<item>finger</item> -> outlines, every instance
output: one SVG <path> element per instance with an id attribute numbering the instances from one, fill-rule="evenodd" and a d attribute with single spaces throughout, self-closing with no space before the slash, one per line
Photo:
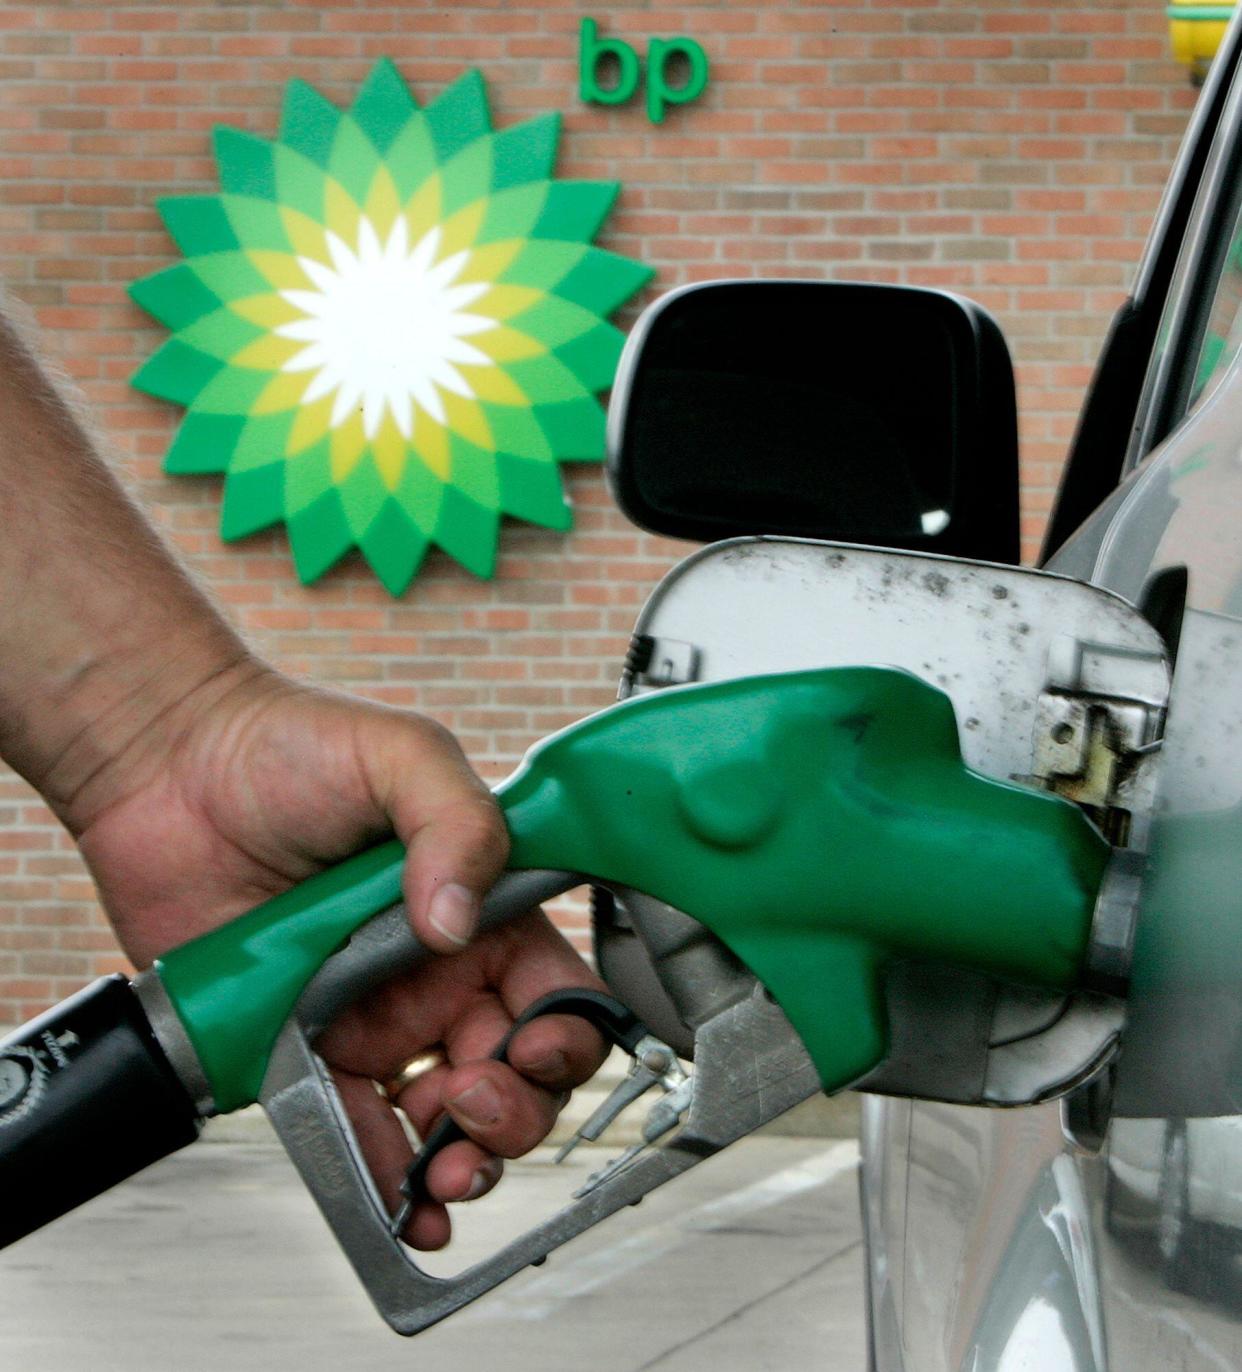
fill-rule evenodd
<path id="1" fill-rule="evenodd" d="M 607 992 L 607 986 L 585 963 L 569 942 L 540 911 L 535 912 L 489 931 L 488 941 L 484 948 L 488 979 L 497 989 L 507 1010 L 515 1018 L 537 999 L 552 991 L 568 988 L 588 988 Z"/>
<path id="2" fill-rule="evenodd" d="M 332 1075 L 354 1129 L 363 1158 L 388 1213 L 393 1216 L 404 1202 L 400 1187 L 414 1157 L 403 1128 L 387 1101 L 378 1094 L 371 1080 L 333 1068 Z M 414 1207 L 401 1236 L 411 1246 L 427 1252 L 445 1247 L 451 1235 L 451 1226 L 446 1208 L 439 1200 L 421 1199 Z"/>
<path id="3" fill-rule="evenodd" d="M 597 1035 L 592 1027 L 586 1048 L 581 1043 L 584 1022 L 572 1016 L 550 1016 L 523 1028 L 511 1044 L 510 1063 L 515 1080 L 501 1079 L 506 1093 L 512 1088 L 514 1097 L 507 1094 L 502 1108 L 515 1114 L 520 1122 L 549 1119 L 548 1096 L 552 1096 L 551 1119 L 560 1107 L 559 1097 L 592 1076 L 598 1066 Z M 425 1139 L 447 1107 L 447 1098 L 470 1084 L 460 1074 L 462 1069 L 442 1064 L 418 1075 L 402 1089 L 396 1101 L 420 1137 Z M 531 1059 L 539 1063 L 552 1062 L 545 1082 L 528 1072 L 525 1064 Z M 479 1054 L 462 1055 L 456 1042 L 451 1049 L 454 1059 L 479 1066 L 483 1060 Z M 480 1031 L 480 1040 L 491 1045 L 496 1041 L 494 1028 Z M 523 1090 L 533 1093 L 532 1103 L 523 1101 L 519 1095 Z M 511 1061 L 516 1051 L 519 1061 Z"/>
<path id="4" fill-rule="evenodd" d="M 440 1202 L 466 1201 L 476 1199 L 490 1191 L 500 1179 L 503 1169 L 502 1161 L 469 1139 L 449 1143 L 432 1160 L 428 1167 L 425 1182 L 426 1194 Z M 427 1139 L 438 1120 L 444 1116 L 443 1090 L 453 1070 L 445 1065 L 422 1074 L 402 1089 L 394 1102 L 409 1119 L 420 1139 Z"/>
<path id="5" fill-rule="evenodd" d="M 318 1041 L 318 1049 L 335 1064 L 381 1081 L 391 1080 L 418 1046 L 451 1041 L 456 1062 L 489 1056 L 519 1014 L 546 992 L 567 987 L 607 988 L 537 909 L 482 935 L 468 951 L 450 959 L 429 959 L 411 973 L 395 977 L 343 1012 Z M 566 1045 L 574 1070 L 594 1056 L 598 1064 L 604 1057 L 604 1045 L 585 1021 L 570 1030 L 574 1042 Z M 476 1006 L 486 1002 L 488 1018 L 476 1022 L 473 1017 Z M 506 1014 L 494 1012 L 498 995 Z"/>
<path id="6" fill-rule="evenodd" d="M 444 1089 L 453 1071 L 447 1064 L 420 1075 L 400 1090 L 395 1102 L 408 1119 L 419 1139 L 426 1140 L 437 1121 L 445 1112 Z"/>
<path id="7" fill-rule="evenodd" d="M 453 736 L 435 723 L 420 716 L 376 716 L 385 719 L 383 737 L 368 741 L 365 758 L 370 785 L 408 851 L 402 886 L 415 933 L 433 951 L 445 953 L 465 948 L 477 928 L 482 898 L 503 870 L 508 854 L 508 834 L 498 808 L 484 784 L 473 771 Z"/>
<path id="8" fill-rule="evenodd" d="M 595 1074 L 608 1051 L 602 1036 L 593 1024 L 578 1015 L 544 1015 L 522 1027 L 515 1035 L 506 1052 L 506 1061 L 519 1073 L 556 1092 L 574 1088 Z M 450 1030 L 445 1039 L 450 1060 L 457 1065 L 489 1058 L 512 1028 L 512 1018 L 497 996 L 480 997 Z"/>
<path id="9" fill-rule="evenodd" d="M 426 1190 L 428 1195 L 438 1202 L 463 1202 L 477 1199 L 486 1194 L 497 1184 L 503 1173 L 503 1161 L 469 1140 L 461 1140 L 445 1147 L 429 1164 L 426 1176 Z"/>
<path id="10" fill-rule="evenodd" d="M 499 996 L 495 993 L 479 995 L 446 1031 L 444 1041 L 450 1063 L 459 1065 L 490 1057 L 512 1028 L 513 1020 Z"/>
<path id="11" fill-rule="evenodd" d="M 489 973 L 509 1013 L 516 1019 L 531 1003 L 551 992 L 577 986 L 607 992 L 607 986 L 584 962 L 568 941 L 540 911 L 537 917 L 516 921 L 494 931 L 494 938 L 486 947 Z M 547 1015 L 533 1021 L 516 1034 L 507 1054 L 510 1062 L 525 1075 L 556 1090 L 571 1088 L 591 1078 L 607 1056 L 608 1046 L 600 1032 L 583 1017 L 568 1015 Z"/>
<path id="12" fill-rule="evenodd" d="M 514 1036 L 507 1053 L 508 1063 L 522 1075 L 555 1092 L 570 1090 L 590 1079 L 598 1070 L 608 1052 L 608 1046 L 599 1031 L 587 1021 L 572 1015 L 546 1015 L 522 1027 Z"/>
<path id="13" fill-rule="evenodd" d="M 466 1065 L 454 1071 L 445 1084 L 445 1107 L 450 1115 L 475 1142 L 500 1157 L 517 1157 L 535 1147 L 551 1130 L 565 1098 L 528 1083 L 507 1065 L 489 1060 Z"/>
<path id="14" fill-rule="evenodd" d="M 386 1101 L 379 1096 L 371 1080 L 337 1069 L 332 1069 L 333 1078 L 352 1125 L 366 1164 L 388 1213 L 395 1214 L 402 1202 L 400 1184 L 413 1159 L 412 1150 L 397 1117 Z"/>
<path id="15" fill-rule="evenodd" d="M 436 1251 L 445 1247 L 451 1238 L 451 1221 L 446 1207 L 442 1202 L 423 1199 L 415 1203 L 409 1219 L 400 1237 L 410 1246 L 421 1251 Z"/>
<path id="16" fill-rule="evenodd" d="M 399 974 L 367 992 L 364 997 L 345 1009 L 319 1037 L 316 1050 L 335 1064 L 382 1082 L 394 1078 L 414 1054 L 429 1046 L 443 1043 L 451 1026 L 461 1019 L 480 996 L 488 996 L 480 949 L 475 948 L 455 957 L 428 959 L 412 973 Z"/>

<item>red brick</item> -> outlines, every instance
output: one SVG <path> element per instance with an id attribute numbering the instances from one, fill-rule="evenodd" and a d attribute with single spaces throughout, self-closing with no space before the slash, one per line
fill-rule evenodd
<path id="1" fill-rule="evenodd" d="M 1094 354 L 1137 253 L 1195 94 L 1166 54 L 1163 15 L 1132 0 L 1092 7 L 871 0 L 612 8 L 603 27 L 644 49 L 651 35 L 693 31 L 710 50 L 714 74 L 706 96 L 653 129 L 639 99 L 621 110 L 580 105 L 576 99 L 578 10 L 557 0 L 521 5 L 361 6 L 327 0 L 295 6 L 61 5 L 51 26 L 38 6 L 0 9 L 0 265 L 16 294 L 36 304 L 47 345 L 80 383 L 128 481 L 261 649 L 292 671 L 408 708 L 425 708 L 458 732 L 487 776 L 499 779 L 540 732 L 608 703 L 637 609 L 685 544 L 634 533 L 612 506 L 597 466 L 566 467 L 577 523 L 565 537 L 506 520 L 496 580 L 481 583 L 436 552 L 401 600 L 395 602 L 353 556 L 311 590 L 296 586 L 279 530 L 227 548 L 218 539 L 219 482 L 164 477 L 160 467 L 179 412 L 131 391 L 128 378 L 164 334 L 124 297 L 131 281 L 176 259 L 152 205 L 157 196 L 216 187 L 209 131 L 222 122 L 274 137 L 283 82 L 298 74 L 344 107 L 378 54 L 393 55 L 425 104 L 471 64 L 485 70 L 497 126 L 553 108 L 565 115 L 559 174 L 623 180 L 621 208 L 603 229 L 602 245 L 642 257 L 660 270 L 646 300 L 675 284 L 735 273 L 884 280 L 962 290 L 998 312 L 1018 363 L 1023 407 L 1023 549 L 1035 552 Z M 113 952 L 81 863 L 24 785 L 0 775 L 0 1022 L 25 1014 L 90 972 L 127 965 Z M 561 918 L 581 932 L 584 907 L 568 902 Z"/>
<path id="2" fill-rule="evenodd" d="M 1014 12 L 989 10 L 985 5 L 982 9 L 984 31 L 996 33 L 1047 33 L 1052 29 L 1051 18 L 1045 7 L 1024 7 Z"/>

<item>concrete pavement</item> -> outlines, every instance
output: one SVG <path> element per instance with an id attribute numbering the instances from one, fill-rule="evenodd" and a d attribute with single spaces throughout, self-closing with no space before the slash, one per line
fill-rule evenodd
<path id="1" fill-rule="evenodd" d="M 382 1372 L 415 1367 L 422 1372 L 761 1372 L 859 1372 L 865 1364 L 855 1144 L 850 1140 L 750 1138 L 553 1255 L 545 1267 L 524 1273 L 474 1306 L 409 1342 L 389 1333 L 378 1320 L 278 1147 L 269 1143 L 202 1143 L 167 1161 L 0 1255 L 0 1367 L 7 1372 Z M 546 1153 L 513 1165 L 498 1192 L 464 1211 L 454 1247 L 434 1260 L 437 1272 L 467 1265 L 556 1208 L 607 1153 L 581 1148 L 561 1169 L 549 1166 Z"/>

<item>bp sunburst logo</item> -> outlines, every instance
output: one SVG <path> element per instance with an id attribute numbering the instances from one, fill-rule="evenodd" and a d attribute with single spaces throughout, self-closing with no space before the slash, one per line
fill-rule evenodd
<path id="1" fill-rule="evenodd" d="M 300 580 L 310 583 L 356 546 L 392 594 L 404 591 L 432 543 L 481 577 L 493 573 L 500 516 L 507 514 L 558 530 L 571 524 L 558 463 L 602 457 L 604 425 L 598 393 L 612 383 L 623 337 L 608 317 L 649 278 L 649 268 L 592 244 L 619 190 L 617 183 L 553 178 L 560 120 L 554 113 L 494 132 L 481 75 L 470 71 L 426 108 L 419 108 L 392 63 L 377 63 L 349 111 L 341 111 L 304 82 L 289 83 L 276 141 L 221 127 L 214 138 L 221 193 L 164 199 L 158 208 L 185 261 L 135 283 L 130 294 L 172 333 L 132 379 L 136 387 L 187 409 L 164 464 L 173 473 L 224 473 L 222 536 L 233 541 L 283 520 Z"/>

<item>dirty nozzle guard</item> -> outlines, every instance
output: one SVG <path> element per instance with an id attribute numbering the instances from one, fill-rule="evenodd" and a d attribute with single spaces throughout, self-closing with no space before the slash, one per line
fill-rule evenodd
<path id="1" fill-rule="evenodd" d="M 382 1317 L 401 1335 L 415 1334 L 478 1298 L 527 1266 L 538 1265 L 558 1247 L 821 1090 L 819 1073 L 780 1009 L 756 986 L 754 995 L 702 1026 L 696 1038 L 696 1071 L 655 1103 L 647 1122 L 655 1142 L 629 1151 L 587 1182 L 563 1209 L 483 1262 L 447 1279 L 421 1271 L 411 1251 L 397 1238 L 326 1065 L 314 1051 L 305 1028 L 296 1016 L 280 1032 L 259 1098 L 281 1140 Z M 527 909 L 535 888 L 545 900 L 581 882 L 569 873 L 525 872 L 504 876 L 484 909 L 491 922 Z M 362 930 L 359 939 L 419 957 L 403 907 L 394 907 Z M 321 1008 L 333 996 L 332 983 L 341 974 L 357 985 L 356 969 L 328 964 L 312 988 Z M 336 957 L 350 960 L 350 947 Z M 357 961 L 371 955 L 354 950 Z M 646 1036 L 633 1046 L 641 1053 Z"/>

